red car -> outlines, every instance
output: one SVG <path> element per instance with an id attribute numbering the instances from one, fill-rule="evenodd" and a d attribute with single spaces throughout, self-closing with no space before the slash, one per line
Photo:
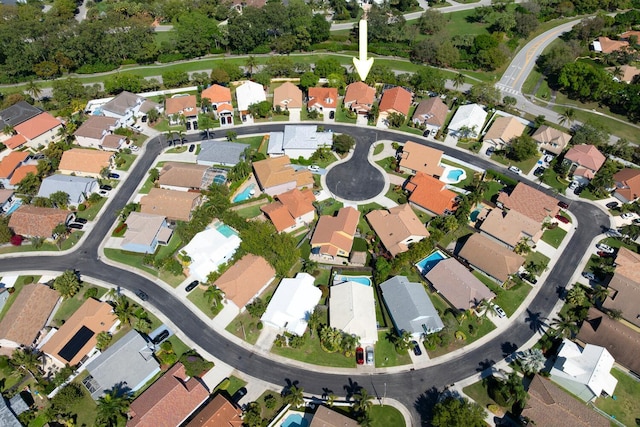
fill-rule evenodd
<path id="1" fill-rule="evenodd" d="M 603 251 L 599 251 L 598 250 L 597 255 L 604 258 L 611 257 L 615 256 L 613 255 L 615 254 Z"/>
<path id="2" fill-rule="evenodd" d="M 356 350 L 356 361 L 358 365 L 363 365 L 364 363 L 364 350 L 362 347 L 358 347 Z"/>
<path id="3" fill-rule="evenodd" d="M 555 218 L 559 221 L 563 223 L 567 224 L 571 221 L 565 217 L 561 215 L 556 215 Z"/>

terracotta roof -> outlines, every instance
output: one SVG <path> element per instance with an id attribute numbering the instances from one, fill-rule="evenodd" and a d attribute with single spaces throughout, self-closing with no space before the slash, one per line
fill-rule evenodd
<path id="1" fill-rule="evenodd" d="M 65 223 L 71 212 L 54 208 L 37 207 L 30 205 L 21 205 L 11 216 L 8 224 L 15 234 L 26 236 L 38 236 L 46 238 L 52 237 L 53 230 L 59 223 Z"/>
<path id="2" fill-rule="evenodd" d="M 318 406 L 309 427 L 357 427 L 359 426 L 358 422 L 329 408 L 325 406 Z"/>
<path id="3" fill-rule="evenodd" d="M 528 388 L 529 398 L 521 415 L 528 418 L 537 426 L 557 427 L 570 426 L 574 427 L 582 426 L 586 427 L 609 426 L 609 421 L 588 406 L 576 399 L 549 380 L 537 375 L 535 375 Z"/>
<path id="4" fill-rule="evenodd" d="M 17 168 L 14 172 L 9 182 L 12 185 L 17 185 L 30 173 L 36 176 L 38 172 L 37 165 L 22 165 Z"/>
<path id="5" fill-rule="evenodd" d="M 495 294 L 485 285 L 478 279 L 464 266 L 454 258 L 448 258 L 439 262 L 427 273 L 426 278 L 441 295 L 454 307 L 463 311 L 476 306 L 483 300 L 490 300 L 495 298 Z"/>
<path id="6" fill-rule="evenodd" d="M 200 410 L 185 427 L 242 427 L 242 410 L 236 407 L 231 403 L 221 394 L 218 394 Z"/>
<path id="7" fill-rule="evenodd" d="M 109 167 L 110 163 L 110 160 L 114 154 L 111 152 L 97 150 L 78 148 L 73 148 L 63 153 L 59 166 L 59 171 L 80 172 L 95 174 L 99 174 L 105 167 Z"/>
<path id="8" fill-rule="evenodd" d="M 347 86 L 343 102 L 347 106 L 354 110 L 369 111 L 374 102 L 376 93 L 375 88 L 369 86 L 362 81 L 358 81 L 350 84 Z"/>
<path id="9" fill-rule="evenodd" d="M 319 218 L 311 240 L 311 244 L 312 248 L 321 246 L 321 252 L 336 256 L 339 250 L 349 253 L 353 243 L 354 236 L 360 216 L 360 212 L 351 207 L 344 207 L 339 210 L 336 216 L 323 215 Z"/>
<path id="10" fill-rule="evenodd" d="M 441 127 L 445 124 L 448 108 L 441 98 L 436 96 L 420 102 L 414 112 L 412 119 L 416 121 L 434 126 Z"/>
<path id="11" fill-rule="evenodd" d="M 38 334 L 45 325 L 48 318 L 55 306 L 59 298 L 58 292 L 45 285 L 39 284 L 27 284 L 20 291 L 9 309 L 0 323 L 0 339 L 4 339 L 28 346 L 32 345 Z"/>
<path id="12" fill-rule="evenodd" d="M 635 253 L 624 247 L 620 247 L 615 260 L 616 268 L 613 277 L 608 285 L 609 297 L 604 301 L 603 306 L 608 309 L 616 309 L 622 311 L 622 316 L 630 322 L 640 327 L 640 254 Z"/>
<path id="13" fill-rule="evenodd" d="M 540 223 L 541 223 L 548 217 L 553 218 L 559 211 L 556 199 L 534 188 L 523 183 L 518 183 L 509 195 L 503 191 L 499 195 L 497 201 L 503 204 L 506 208 L 515 210 L 528 217 Z"/>
<path id="14" fill-rule="evenodd" d="M 506 281 L 510 275 L 516 273 L 525 261 L 523 257 L 515 253 L 504 246 L 499 244 L 480 234 L 474 233 L 465 242 L 458 255 L 469 263 L 477 268 L 502 282 Z"/>
<path id="15" fill-rule="evenodd" d="M 570 148 L 565 154 L 564 158 L 573 162 L 593 172 L 588 178 L 593 178 L 593 174 L 599 170 L 606 160 L 605 156 L 593 145 L 580 144 L 582 145 L 576 145 Z"/>
<path id="16" fill-rule="evenodd" d="M 209 168 L 207 166 L 195 164 L 175 162 L 168 162 L 164 164 L 159 173 L 158 182 L 160 186 L 166 186 L 179 187 L 189 189 L 202 189 L 207 187 L 203 185 L 203 180 L 205 173 Z"/>
<path id="17" fill-rule="evenodd" d="M 229 105 L 232 101 L 231 90 L 227 87 L 222 86 L 217 84 L 215 84 L 202 91 L 201 96 L 201 100 L 206 98 L 210 100 L 212 104 L 229 103 Z"/>
<path id="18" fill-rule="evenodd" d="M 384 92 L 379 105 L 379 112 L 398 112 L 406 116 L 408 115 L 410 109 L 413 96 L 412 93 L 398 86 Z"/>
<path id="19" fill-rule="evenodd" d="M 634 66 L 626 64 L 619 67 L 622 74 L 621 76 L 614 76 L 621 81 L 625 82 L 630 83 L 636 75 L 640 74 L 640 69 Z M 609 67 L 605 69 L 613 73 L 616 69 L 616 67 Z"/>
<path id="20" fill-rule="evenodd" d="M 30 152 L 24 151 L 20 152 L 11 152 L 0 161 L 0 179 L 7 179 L 11 176 L 18 166 L 28 158 Z"/>
<path id="21" fill-rule="evenodd" d="M 623 196 L 627 200 L 632 201 L 640 197 L 640 169 L 625 168 L 613 175 L 613 178 L 616 183 L 616 192 Z"/>
<path id="22" fill-rule="evenodd" d="M 630 30 L 618 35 L 623 39 L 627 39 L 632 36 L 634 36 L 640 39 L 640 31 L 636 30 Z"/>
<path id="23" fill-rule="evenodd" d="M 103 139 L 101 144 L 100 144 L 103 149 L 112 149 L 116 150 L 120 148 L 125 141 L 125 137 L 120 135 L 112 134 L 107 134 Z"/>
<path id="24" fill-rule="evenodd" d="M 277 201 L 272 203 L 265 205 L 260 208 L 262 212 L 269 217 L 278 232 L 282 232 L 282 231 L 294 226 L 296 223 L 295 219 L 290 213 L 286 207 L 280 202 Z"/>
<path id="25" fill-rule="evenodd" d="M 165 113 L 168 115 L 178 114 L 182 114 L 188 116 L 198 115 L 197 106 L 197 99 L 195 95 L 188 95 L 186 96 L 181 96 L 170 98 L 165 99 Z"/>
<path id="26" fill-rule="evenodd" d="M 63 124 L 57 119 L 47 112 L 44 112 L 16 126 L 15 131 L 29 139 L 33 139 Z"/>
<path id="27" fill-rule="evenodd" d="M 261 290 L 265 286 L 274 278 L 276 273 L 274 268 L 262 257 L 251 254 L 246 254 L 219 277 L 215 283 L 225 294 L 225 298 L 234 302 L 238 307 L 242 308 L 254 298 Z"/>
<path id="28" fill-rule="evenodd" d="M 422 172 L 417 172 L 404 187 L 411 192 L 409 201 L 437 215 L 443 215 L 446 211 L 451 212 L 456 210 L 456 204 L 455 200 L 458 194 L 450 190 L 446 189 L 446 185 L 439 180 Z"/>
<path id="29" fill-rule="evenodd" d="M 488 234 L 514 248 L 523 237 L 530 237 L 535 244 L 542 235 L 541 223 L 534 220 L 514 210 L 510 210 L 505 212 L 497 208 L 490 211 L 480 226 L 480 230 Z"/>
<path id="30" fill-rule="evenodd" d="M 422 172 L 432 176 L 441 177 L 445 168 L 440 165 L 440 163 L 443 151 L 429 147 L 428 146 L 411 141 L 407 141 L 402 149 L 400 161 L 400 166 L 410 170 L 413 172 Z"/>
<path id="31" fill-rule="evenodd" d="M 606 54 L 623 49 L 629 46 L 629 44 L 627 41 L 617 40 L 613 40 L 608 37 L 599 37 L 598 42 L 600 45 L 601 51 Z"/>
<path id="32" fill-rule="evenodd" d="M 283 108 L 302 108 L 302 92 L 297 86 L 290 82 L 285 82 L 280 86 L 274 89 L 273 96 L 273 103 L 274 107 L 279 105 Z"/>
<path id="33" fill-rule="evenodd" d="M 168 190 L 157 188 L 152 188 L 149 193 L 141 198 L 140 203 L 142 213 L 161 215 L 171 219 L 189 221 L 191 217 L 191 210 L 197 205 L 201 195 L 197 192 L 191 192 Z"/>
<path id="34" fill-rule="evenodd" d="M 19 134 L 13 136 L 7 140 L 4 141 L 3 144 L 10 149 L 14 149 L 19 147 L 25 143 L 27 142 L 27 140 L 23 135 Z"/>
<path id="35" fill-rule="evenodd" d="M 219 104 L 216 111 L 219 112 L 233 112 L 233 108 L 232 104 L 228 103 L 221 103 L 223 104 Z"/>
<path id="36" fill-rule="evenodd" d="M 533 134 L 531 138 L 539 144 L 541 150 L 545 150 L 558 155 L 565 149 L 571 139 L 571 135 L 546 125 L 541 125 Z"/>
<path id="37" fill-rule="evenodd" d="M 387 250 L 394 256 L 408 250 L 409 246 L 405 241 L 414 236 L 413 242 L 417 242 L 429 236 L 429 232 L 414 212 L 409 204 L 404 204 L 385 210 L 374 210 L 365 216 L 374 231 L 378 236 Z"/>
<path id="38" fill-rule="evenodd" d="M 309 188 L 301 192 L 298 188 L 282 193 L 277 196 L 278 201 L 262 206 L 261 209 L 269 218 L 273 223 L 278 233 L 296 224 L 296 219 L 316 210 L 312 203 L 315 199 L 315 197 Z"/>
<path id="39" fill-rule="evenodd" d="M 296 171 L 291 167 L 291 163 L 288 156 L 280 156 L 282 157 L 270 158 L 253 163 L 253 169 L 260 185 L 264 189 L 277 186 L 294 181 L 296 182 L 296 187 L 312 186 L 314 182 L 311 172 L 307 170 L 302 170 Z"/>
<path id="40" fill-rule="evenodd" d="M 307 104 L 309 108 L 316 105 L 316 104 L 324 108 L 336 109 L 338 98 L 338 92 L 336 88 L 331 88 L 313 87 L 308 89 L 308 94 L 309 100 Z"/>
<path id="41" fill-rule="evenodd" d="M 105 132 L 107 132 L 117 125 L 119 119 L 103 116 L 91 116 L 74 132 L 74 136 L 78 136 L 96 139 L 101 139 Z"/>
<path id="42" fill-rule="evenodd" d="M 186 376 L 184 365 L 177 363 L 130 404 L 130 418 L 127 423 L 127 427 L 142 426 L 154 427 L 175 426 L 180 425 L 200 404 L 206 400 L 209 394 L 203 383 L 200 379 Z"/>
<path id="43" fill-rule="evenodd" d="M 41 347 L 42 351 L 55 357 L 63 363 L 68 363 L 73 366 L 80 362 L 82 358 L 86 356 L 89 351 L 94 348 L 97 342 L 97 335 L 101 332 L 108 331 L 115 323 L 117 319 L 113 312 L 113 308 L 108 303 L 102 302 L 92 298 L 86 300 L 46 343 Z M 65 346 L 69 345 L 72 340 L 80 331 L 84 331 L 88 329 L 89 336 L 82 346 L 77 346 L 77 352 L 73 354 L 68 354 L 65 350 Z"/>
<path id="44" fill-rule="evenodd" d="M 521 121 L 514 117 L 497 117 L 483 138 L 484 141 L 500 141 L 505 144 L 509 143 L 512 139 L 521 136 L 525 129 L 525 125 Z"/>

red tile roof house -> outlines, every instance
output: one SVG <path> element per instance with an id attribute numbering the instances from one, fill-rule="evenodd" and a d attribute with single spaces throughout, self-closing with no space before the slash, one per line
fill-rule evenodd
<path id="1" fill-rule="evenodd" d="M 573 175 L 574 178 L 584 184 L 588 183 L 595 175 L 605 162 L 606 158 L 594 145 L 581 144 L 572 147 L 565 153 L 563 163 L 570 165 L 569 173 Z"/>
<path id="2" fill-rule="evenodd" d="M 15 131 L 26 139 L 26 145 L 37 150 L 40 146 L 47 146 L 48 144 L 56 139 L 58 131 L 62 126 L 62 122 L 46 112 L 44 112 L 14 127 Z"/>
<path id="3" fill-rule="evenodd" d="M 355 234 L 360 216 L 360 212 L 350 206 L 339 210 L 336 216 L 323 215 L 319 218 L 311 240 L 311 253 L 319 258 L 331 260 L 341 257 L 348 257 L 351 251 Z"/>
<path id="4" fill-rule="evenodd" d="M 25 151 L 20 152 L 11 152 L 0 161 L 0 183 L 2 183 L 4 187 L 10 189 L 14 187 L 11 184 L 11 179 L 17 169 L 25 163 L 26 163 L 29 157 L 29 152 Z"/>
<path id="5" fill-rule="evenodd" d="M 514 210 L 540 223 L 548 219 L 552 219 L 558 214 L 559 210 L 557 203 L 557 199 L 547 195 L 536 189 L 523 183 L 518 183 L 511 193 L 501 192 L 498 196 L 497 203 L 498 207 Z"/>
<path id="6" fill-rule="evenodd" d="M 315 197 L 310 189 L 306 189 L 301 191 L 296 188 L 275 196 L 276 201 L 261 207 L 262 212 L 271 220 L 278 232 L 291 232 L 312 222 L 315 216 L 315 208 L 312 203 L 315 201 Z"/>
<path id="7" fill-rule="evenodd" d="M 15 233 L 27 237 L 35 237 L 52 238 L 54 228 L 61 223 L 66 224 L 74 214 L 72 212 L 55 208 L 38 207 L 30 205 L 23 205 L 14 212 L 11 216 L 8 225 Z"/>
<path id="8" fill-rule="evenodd" d="M 433 216 L 440 215 L 447 215 L 453 213 L 457 208 L 457 194 L 446 188 L 446 184 L 435 178 L 422 172 L 417 172 L 405 185 L 405 189 L 411 193 L 409 200 L 410 204 L 424 211 Z"/>
<path id="9" fill-rule="evenodd" d="M 377 124 L 377 126 L 388 127 L 388 116 L 393 113 L 399 113 L 405 116 L 405 118 L 408 117 L 413 98 L 413 94 L 401 87 L 397 86 L 384 92 L 379 105 L 379 114 Z"/>
<path id="10" fill-rule="evenodd" d="M 196 95 L 182 95 L 173 97 L 165 100 L 165 113 L 169 119 L 170 125 L 176 125 L 181 123 L 184 117 L 186 129 L 188 130 L 193 129 L 193 122 L 197 122 L 198 112 Z"/>
<path id="11" fill-rule="evenodd" d="M 209 392 L 199 378 L 187 376 L 184 365 L 178 362 L 136 399 L 130 405 L 129 419 L 127 423 L 127 427 L 174 427 L 180 425 L 208 398 Z"/>
<path id="12" fill-rule="evenodd" d="M 375 100 L 376 91 L 375 88 L 371 87 L 360 81 L 361 82 L 354 82 L 347 86 L 343 101 L 344 107 L 358 114 L 365 115 L 369 113 Z"/>
<path id="13" fill-rule="evenodd" d="M 218 119 L 221 126 L 229 125 L 233 125 L 233 111 L 231 90 L 229 88 L 216 84 L 215 84 L 202 91 L 201 96 L 202 100 L 207 99 L 209 100 L 214 113 Z"/>
<path id="14" fill-rule="evenodd" d="M 440 164 L 443 151 L 436 149 L 411 141 L 407 141 L 402 148 L 402 151 L 399 156 L 399 166 L 402 171 L 410 174 L 414 174 L 418 172 L 422 172 L 433 177 L 438 178 L 442 176 L 444 169 Z"/>
<path id="15" fill-rule="evenodd" d="M 242 419 L 242 410 L 236 407 L 221 394 L 217 394 L 212 400 L 199 410 L 186 425 L 185 427 L 241 427 L 243 422 Z"/>
<path id="16" fill-rule="evenodd" d="M 420 241 L 429 236 L 429 233 L 425 226 L 417 216 L 409 204 L 405 204 L 384 210 L 376 210 L 372 211 L 365 216 L 367 220 L 388 252 L 394 257 L 399 254 L 407 251 L 410 244 Z"/>
<path id="17" fill-rule="evenodd" d="M 420 102 L 416 108 L 412 117 L 412 121 L 416 124 L 425 126 L 427 131 L 428 131 L 435 136 L 440 129 L 444 126 L 448 112 L 448 108 L 441 98 L 436 96 Z"/>
<path id="18" fill-rule="evenodd" d="M 640 197 L 640 169 L 624 168 L 612 176 L 616 184 L 616 188 L 614 196 L 624 203 L 632 202 L 636 200 Z"/>
<path id="19" fill-rule="evenodd" d="M 321 114 L 330 114 L 331 111 L 335 112 L 338 100 L 338 92 L 336 88 L 331 88 L 313 87 L 308 89 L 308 98 L 307 107 L 308 111 L 314 110 Z"/>

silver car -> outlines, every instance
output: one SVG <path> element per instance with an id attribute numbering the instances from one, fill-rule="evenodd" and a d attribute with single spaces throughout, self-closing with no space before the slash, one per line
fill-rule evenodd
<path id="1" fill-rule="evenodd" d="M 367 347 L 366 348 L 366 364 L 371 365 L 375 364 L 374 363 L 374 351 L 373 347 L 369 346 Z"/>

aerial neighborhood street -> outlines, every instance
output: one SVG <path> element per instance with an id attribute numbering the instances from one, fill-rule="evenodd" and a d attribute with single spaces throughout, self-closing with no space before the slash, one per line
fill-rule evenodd
<path id="1" fill-rule="evenodd" d="M 0 20 L 0 116 L 0 418 L 1 426 L 87 425 L 112 426 L 341 426 L 632 425 L 640 420 L 640 187 L 638 43 L 640 20 L 634 3 L 610 5 L 606 12 L 577 3 L 569 9 L 534 3 L 403 1 L 396 4 L 340 1 L 194 4 L 181 13 L 162 0 L 152 12 L 137 3 L 83 2 L 73 7 L 57 0 L 50 6 L 0 3 L 0 16 L 20 21 L 20 35 L 43 57 L 19 56 L 25 42 L 10 40 Z M 79 56 L 65 43 L 48 48 L 29 38 L 34 15 L 83 45 Z M 96 30 L 107 34 L 117 51 L 85 37 Z M 43 39 L 56 44 L 50 30 L 42 29 Z M 370 54 L 374 65 L 362 68 Z"/>

